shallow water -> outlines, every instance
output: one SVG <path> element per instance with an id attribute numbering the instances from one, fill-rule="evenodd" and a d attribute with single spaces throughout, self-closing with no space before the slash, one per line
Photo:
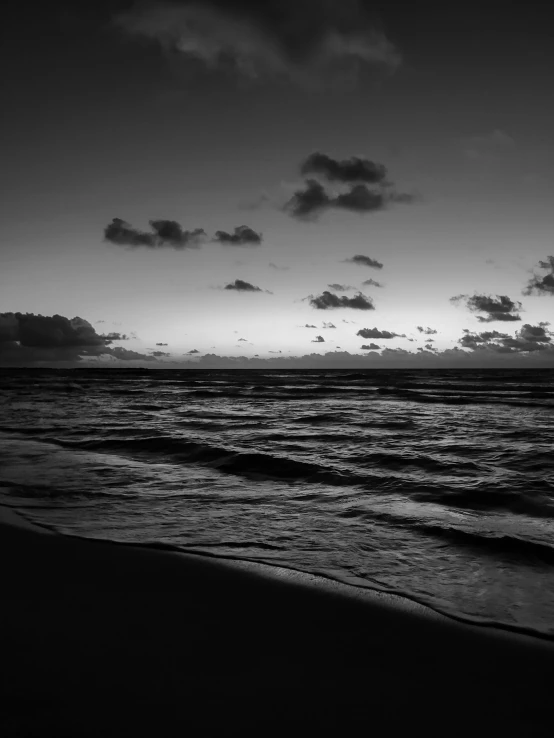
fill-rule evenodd
<path id="1" fill-rule="evenodd" d="M 128 541 L 157 541 L 223 555 L 268 561 L 406 595 L 451 614 L 554 633 L 554 371 L 294 371 L 0 370 L 0 500 L 63 532 Z"/>

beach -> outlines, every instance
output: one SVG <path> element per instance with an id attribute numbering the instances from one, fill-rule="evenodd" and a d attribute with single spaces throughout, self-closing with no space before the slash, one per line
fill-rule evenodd
<path id="1" fill-rule="evenodd" d="M 445 735 L 533 735 L 548 727 L 554 658 L 554 645 L 548 640 L 506 633 L 499 629 L 462 624 L 402 598 L 375 593 L 286 569 L 166 550 L 161 547 L 113 543 L 63 536 L 28 522 L 12 509 L 1 508 L 0 534 L 3 564 L 2 645 L 2 710 L 0 733 L 4 736 L 218 735 L 307 731 L 313 735 L 367 733 L 381 736 L 411 729 Z"/>

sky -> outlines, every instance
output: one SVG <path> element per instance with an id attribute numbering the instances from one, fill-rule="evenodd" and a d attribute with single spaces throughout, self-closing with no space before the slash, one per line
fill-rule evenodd
<path id="1" fill-rule="evenodd" d="M 8 11 L 1 32 L 1 92 L 5 105 L 0 142 L 3 192 L 0 201 L 0 366 L 291 367 L 554 367 L 554 102 L 552 95 L 554 52 L 546 4 L 501 3 L 372 3 L 361 0 L 181 0 L 157 3 L 102 0 L 93 3 L 45 2 L 36 11 L 19 2 Z"/>

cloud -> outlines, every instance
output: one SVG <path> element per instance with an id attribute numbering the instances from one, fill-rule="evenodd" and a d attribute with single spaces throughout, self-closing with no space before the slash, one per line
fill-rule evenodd
<path id="1" fill-rule="evenodd" d="M 394 332 L 386 331 L 381 331 L 375 327 L 371 329 L 365 328 L 359 330 L 356 335 L 363 338 L 392 339 L 398 337 L 406 337 L 405 334 L 398 334 Z"/>
<path id="2" fill-rule="evenodd" d="M 402 61 L 399 52 L 376 25 L 374 16 L 358 0 L 344 0 L 340 3 L 315 0 L 265 0 L 259 3 L 240 0 L 185 0 L 179 4 L 164 2 L 138 4 L 130 10 L 117 15 L 112 22 L 115 28 L 132 37 L 145 38 L 157 43 L 173 58 L 180 56 L 185 60 L 194 60 L 210 72 L 223 71 L 244 79 L 261 82 L 273 78 L 304 86 L 328 85 L 330 80 L 355 81 L 359 71 L 366 66 L 392 73 Z"/>
<path id="3" fill-rule="evenodd" d="M 383 287 L 383 284 L 371 278 L 368 279 L 362 282 L 362 285 L 367 286 L 372 286 L 380 288 Z"/>
<path id="4" fill-rule="evenodd" d="M 486 351 L 506 354 L 542 352 L 546 351 L 554 353 L 554 347 L 551 340 L 554 334 L 546 330 L 544 322 L 537 325 L 524 324 L 513 337 L 508 334 L 495 331 L 488 331 L 477 333 L 464 329 L 464 335 L 457 341 L 461 346 L 475 352 L 481 352 Z"/>
<path id="5" fill-rule="evenodd" d="M 163 343 L 159 342 L 161 343 L 156 343 L 156 346 L 168 346 L 168 344 L 167 343 Z"/>
<path id="6" fill-rule="evenodd" d="M 515 142 L 513 138 L 503 131 L 499 129 L 495 129 L 492 133 L 480 136 L 475 136 L 465 140 L 464 145 L 464 152 L 467 157 L 474 159 L 479 159 L 487 157 L 501 155 L 513 150 L 515 147 Z"/>
<path id="7" fill-rule="evenodd" d="M 81 362 L 83 358 L 97 358 L 102 356 L 125 360 L 140 359 L 146 361 L 153 361 L 153 357 L 119 347 L 112 347 L 108 345 L 121 334 L 98 335 L 89 321 L 77 316 L 71 319 L 57 314 L 53 316 L 44 316 L 39 314 L 15 312 L 17 313 L 0 313 L 0 364 L 9 365 L 27 365 L 64 362 L 75 364 Z"/>
<path id="8" fill-rule="evenodd" d="M 242 225 L 234 228 L 234 233 L 232 234 L 221 230 L 217 230 L 213 240 L 224 245 L 241 246 L 257 246 L 261 244 L 263 239 L 262 234 L 255 232 L 250 226 Z"/>
<path id="9" fill-rule="evenodd" d="M 425 349 L 431 351 L 436 351 L 435 347 L 433 346 L 431 342 L 429 342 L 424 345 L 424 347 Z"/>
<path id="10" fill-rule="evenodd" d="M 383 165 L 375 163 L 366 158 L 354 157 L 343 160 L 336 160 L 323 153 L 315 152 L 308 156 L 301 165 L 300 171 L 303 176 L 311 174 L 320 175 L 330 181 L 337 181 L 345 183 L 361 182 L 371 184 L 383 182 L 386 177 L 386 169 Z"/>
<path id="11" fill-rule="evenodd" d="M 318 343 L 325 342 L 325 340 L 321 335 L 317 335 L 315 339 L 310 342 L 313 342 Z"/>
<path id="12" fill-rule="evenodd" d="M 425 328 L 422 326 L 417 326 L 417 330 L 421 333 L 425 334 L 426 335 L 433 335 L 438 333 L 438 331 L 429 327 Z"/>
<path id="13" fill-rule="evenodd" d="M 241 342 L 247 342 L 247 339 L 243 338 L 239 338 L 238 341 Z"/>
<path id="14" fill-rule="evenodd" d="M 191 355 L 201 353 L 196 349 L 192 349 L 188 351 L 187 354 Z"/>
<path id="15" fill-rule="evenodd" d="M 344 262 L 348 262 L 360 265 L 362 265 L 377 269 L 382 269 L 384 264 L 370 257 L 363 255 L 356 255 L 352 257 L 345 259 Z"/>
<path id="16" fill-rule="evenodd" d="M 509 321 L 519 321 L 521 318 L 518 311 L 522 309 L 521 302 L 512 301 L 507 295 L 496 295 L 496 299 L 491 296 L 480 294 L 476 294 L 472 296 L 462 294 L 450 298 L 451 302 L 456 303 L 460 301 L 465 301 L 466 307 L 472 312 L 481 312 L 486 314 L 483 316 L 477 316 L 478 322 Z"/>
<path id="17" fill-rule="evenodd" d="M 279 271 L 286 271 L 290 270 L 290 267 L 284 266 L 279 266 L 273 263 L 269 263 L 269 268 Z"/>
<path id="18" fill-rule="evenodd" d="M 260 288 L 240 279 L 236 279 L 233 283 L 227 284 L 225 287 L 226 290 L 246 291 L 255 292 L 262 292 L 261 288 Z"/>
<path id="19" fill-rule="evenodd" d="M 104 229 L 104 239 L 114 244 L 135 247 L 159 248 L 167 246 L 178 250 L 186 248 L 198 248 L 206 236 L 204 229 L 198 228 L 191 231 L 183 230 L 179 223 L 169 220 L 149 220 L 153 232 L 143 232 L 136 229 L 120 218 L 114 218 L 110 224 Z"/>
<path id="20" fill-rule="evenodd" d="M 372 300 L 361 293 L 351 298 L 344 296 L 338 296 L 328 291 L 324 291 L 321 296 L 311 296 L 308 298 L 313 308 L 324 310 L 338 308 L 349 308 L 363 310 L 371 310 L 375 309 Z"/>
<path id="21" fill-rule="evenodd" d="M 296 369 L 329 369 L 370 368 L 385 369 L 404 368 L 408 369 L 429 368 L 504 368 L 508 367 L 521 368 L 529 367 L 538 368 L 542 367 L 554 368 L 554 348 L 536 351 L 500 353 L 492 350 L 473 351 L 456 347 L 440 351 L 431 351 L 421 347 L 416 351 L 385 348 L 379 351 L 374 349 L 356 353 L 340 350 L 294 356 L 242 357 L 211 354 L 200 356 L 198 360 L 181 362 L 179 366 L 183 368 L 232 369 L 277 369 L 281 370 Z M 165 362 L 160 368 L 167 368 Z M 270 354 L 278 353 L 270 350 Z"/>
<path id="22" fill-rule="evenodd" d="M 159 351 L 153 351 L 152 354 L 152 356 L 157 357 L 167 357 L 171 355 L 170 353 Z"/>
<path id="23" fill-rule="evenodd" d="M 106 334 L 101 334 L 101 338 L 105 341 L 106 344 L 111 343 L 114 341 L 128 340 L 130 338 L 126 334 L 122 334 L 117 332 L 113 332 Z"/>
<path id="24" fill-rule="evenodd" d="M 523 291 L 524 295 L 554 295 L 554 256 L 551 255 L 546 257 L 546 260 L 538 262 L 538 268 L 548 271 L 544 276 L 534 274 L 532 278 L 529 281 L 527 286 Z"/>
<path id="25" fill-rule="evenodd" d="M 336 329 L 336 326 L 331 322 L 323 322 L 322 324 L 322 328 L 325 329 Z"/>
<path id="26" fill-rule="evenodd" d="M 345 192 L 337 194 L 332 194 L 326 191 L 323 185 L 314 179 L 307 179 L 304 184 L 304 188 L 296 190 L 283 207 L 283 210 L 293 217 L 300 220 L 313 221 L 324 211 L 335 208 L 355 212 L 362 214 L 386 209 L 390 203 L 409 203 L 415 200 L 414 196 L 407 194 L 396 193 L 388 189 L 372 190 L 364 184 L 357 184 L 352 186 Z"/>
<path id="27" fill-rule="evenodd" d="M 305 324 L 305 325 L 301 327 L 303 327 L 312 329 L 316 329 L 317 327 L 317 326 L 310 324 Z"/>
<path id="28" fill-rule="evenodd" d="M 381 347 L 378 345 L 374 343 L 372 343 L 368 345 L 366 344 L 362 345 L 361 348 L 363 350 L 380 350 Z"/>
<path id="29" fill-rule="evenodd" d="M 328 284 L 327 286 L 332 290 L 337 292 L 341 292 L 350 291 L 355 289 L 355 287 L 348 285 L 334 283 L 332 284 Z"/>

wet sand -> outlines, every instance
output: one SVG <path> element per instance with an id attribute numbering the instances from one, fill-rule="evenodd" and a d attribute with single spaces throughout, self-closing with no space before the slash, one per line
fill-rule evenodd
<path id="1" fill-rule="evenodd" d="M 27 522 L 9 508 L 0 508 L 0 548 L 2 560 L 1 649 L 1 736 L 53 736 L 296 735 L 393 735 L 409 730 L 435 735 L 533 735 L 551 731 L 554 720 L 551 699 L 554 682 L 554 643 L 458 622 L 402 598 L 369 592 L 290 570 L 135 545 L 121 544 L 63 536 Z"/>

